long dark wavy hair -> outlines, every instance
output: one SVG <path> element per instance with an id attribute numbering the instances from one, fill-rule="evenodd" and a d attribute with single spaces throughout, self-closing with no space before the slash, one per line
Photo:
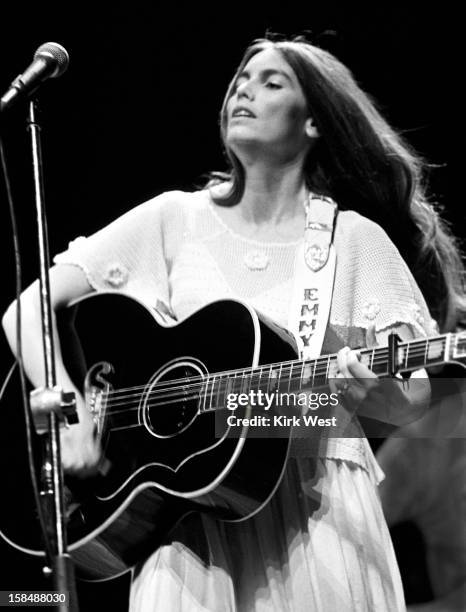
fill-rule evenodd
<path id="1" fill-rule="evenodd" d="M 361 89 L 348 69 L 330 53 L 299 38 L 291 41 L 256 40 L 246 51 L 235 75 L 228 88 L 220 114 L 221 135 L 230 168 L 229 173 L 212 173 L 210 184 L 228 180 L 232 187 L 225 193 L 214 198 L 218 205 L 231 206 L 239 203 L 244 190 L 245 176 L 242 164 L 226 143 L 227 115 L 227 103 L 233 93 L 237 77 L 251 57 L 263 50 L 272 48 L 279 52 L 295 73 L 307 102 L 309 114 L 315 121 L 320 137 L 310 151 L 305 162 L 304 172 L 307 186 L 313 192 L 329 196 L 337 202 L 341 210 L 350 209 L 358 212 L 382 226 L 398 248 L 417 281 L 441 330 L 446 331 L 453 329 L 466 315 L 466 301 L 464 291 L 464 269 L 457 242 L 433 205 L 427 200 L 424 184 L 425 163 L 380 114 L 370 96 Z"/>

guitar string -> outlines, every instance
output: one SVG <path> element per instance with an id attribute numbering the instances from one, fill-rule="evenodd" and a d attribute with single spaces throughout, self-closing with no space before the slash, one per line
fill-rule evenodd
<path id="1" fill-rule="evenodd" d="M 289 363 L 291 367 L 303 367 L 303 362 L 299 360 L 293 360 L 276 364 L 267 364 L 262 366 L 231 370 L 207 375 L 209 378 L 216 377 L 230 376 L 233 374 L 247 375 L 260 368 L 263 370 L 282 366 L 286 367 Z M 425 351 L 426 347 L 425 340 L 421 340 L 416 342 L 413 341 L 409 346 L 414 346 L 414 344 L 423 344 L 414 350 L 410 349 L 408 357 L 409 361 L 421 355 L 425 358 Z M 374 349 L 380 353 L 375 355 L 371 361 L 372 365 L 387 361 L 385 356 L 388 351 L 386 347 Z M 307 361 L 307 367 L 312 367 L 313 362 L 320 363 L 326 367 L 330 356 L 330 361 L 336 361 L 336 356 L 330 355 Z M 206 380 L 206 376 L 193 376 L 164 382 L 174 384 L 179 382 L 184 385 L 187 381 Z M 146 388 L 148 383 L 134 387 L 122 388 L 108 392 L 109 395 L 123 393 L 127 391 L 133 391 Z M 364 356 L 369 356 L 373 349 L 364 349 L 361 351 Z"/>
<path id="2" fill-rule="evenodd" d="M 233 386 L 235 380 L 245 380 L 254 381 L 254 378 L 263 378 L 267 379 L 267 374 L 265 370 L 261 373 L 256 373 L 250 374 L 243 372 L 242 376 L 228 378 L 224 376 L 216 375 L 210 375 L 205 378 L 199 378 L 199 382 L 190 382 L 194 379 L 186 378 L 182 385 L 171 384 L 170 381 L 163 381 L 154 386 L 149 392 L 149 384 L 138 387 L 129 388 L 125 390 L 118 389 L 107 392 L 108 405 L 117 405 L 136 397 L 140 397 L 143 393 L 127 393 L 127 391 L 134 391 L 147 389 L 149 394 L 161 397 L 169 397 L 174 393 L 180 392 L 185 393 L 198 387 L 207 389 L 208 385 L 221 384 L 228 385 L 229 380 Z M 306 383 L 312 384 L 312 380 L 318 379 L 324 377 L 328 379 L 336 378 L 336 376 L 328 375 L 328 368 L 316 370 L 312 374 L 305 376 L 292 374 L 292 369 L 283 368 L 280 374 L 281 378 L 289 380 L 304 379 Z M 375 371 L 378 363 L 374 362 L 372 366 Z M 272 383 L 275 377 L 270 377 Z"/>
<path id="3" fill-rule="evenodd" d="M 188 400 L 203 396 L 208 397 L 221 394 L 225 395 L 233 393 L 237 391 L 241 393 L 247 393 L 243 389 L 243 384 L 238 388 L 223 386 L 223 387 L 211 385 L 210 390 L 208 384 L 200 384 L 196 385 L 190 385 L 188 389 L 179 390 L 164 394 L 160 392 L 149 392 L 145 395 L 152 400 L 164 400 L 174 398 L 182 400 Z M 289 377 L 283 382 L 281 386 L 273 386 L 264 380 L 259 376 L 249 378 L 246 388 L 250 390 L 259 389 L 263 391 L 266 387 L 268 393 L 270 386 L 274 393 L 280 392 L 285 393 L 287 388 L 289 392 L 302 388 L 304 390 L 311 392 L 313 388 L 328 387 L 328 382 L 336 378 L 322 374 L 322 376 L 309 377 L 302 386 L 290 388 L 289 384 L 298 381 L 302 381 L 301 375 L 293 375 Z M 144 394 L 134 394 L 127 396 L 127 400 L 135 400 L 139 403 Z M 127 401 L 118 401 L 106 402 L 106 406 L 112 406 L 127 405 Z M 423 377 L 415 380 L 418 381 L 424 381 Z"/>
<path id="4" fill-rule="evenodd" d="M 182 397 L 186 397 L 186 393 L 198 389 L 208 391 L 208 384 L 228 383 L 228 378 L 221 375 L 211 375 L 207 378 L 194 377 L 191 379 L 187 378 L 182 386 L 177 386 L 170 383 L 173 381 L 165 381 L 164 386 L 157 385 L 149 392 L 152 397 L 167 398 L 171 397 L 179 391 L 183 393 Z M 121 405 L 135 397 L 139 398 L 141 394 L 137 393 L 123 395 L 120 390 L 107 392 L 107 398 L 114 398 L 107 401 L 107 406 L 114 406 Z M 283 367 L 280 373 L 280 377 L 290 381 L 304 378 L 301 373 L 297 376 L 293 373 L 293 369 L 298 369 L 302 370 L 302 366 L 293 366 L 289 369 Z M 329 379 L 334 378 L 328 375 L 328 367 L 324 369 L 317 370 L 303 379 L 308 379 L 310 385 L 312 385 L 311 379 L 314 380 L 324 376 Z M 264 370 L 270 368 L 263 368 L 262 371 L 253 370 L 249 376 L 243 372 L 244 378 L 249 380 L 252 384 L 256 382 L 255 378 L 262 379 L 264 375 Z M 242 377 L 230 378 L 230 381 L 242 380 Z M 187 382 L 196 379 L 200 381 L 195 383 Z M 148 384 L 139 388 L 147 388 Z M 289 370 L 290 376 L 286 376 Z M 139 387 L 133 387 L 134 391 Z M 372 364 L 374 369 L 375 362 Z"/>
<path id="5" fill-rule="evenodd" d="M 239 380 L 249 378 L 255 376 L 263 376 L 265 370 L 280 371 L 280 376 L 284 377 L 289 370 L 290 374 L 294 369 L 303 369 L 302 362 L 290 362 L 290 366 L 283 365 L 288 362 L 283 362 L 283 364 L 275 368 L 273 364 L 255 367 L 247 367 L 243 369 L 226 371 L 202 376 L 195 376 L 163 381 L 157 384 L 154 389 L 160 388 L 162 392 L 166 390 L 184 390 L 197 385 L 202 386 L 211 383 L 214 379 L 219 380 Z M 146 389 L 151 383 L 145 383 L 147 384 L 138 386 L 113 390 L 107 393 L 107 397 L 114 397 L 126 392 Z M 323 368 L 316 365 L 315 372 L 327 372 L 327 359 L 322 364 Z M 121 395 L 118 399 L 130 398 L 134 395 L 140 395 L 138 394 Z M 310 366 L 313 371 L 314 367 Z"/>
<path id="6" fill-rule="evenodd" d="M 224 384 L 225 388 L 225 392 L 228 386 L 228 378 L 210 377 L 197 383 L 186 384 L 182 386 L 168 387 L 158 388 L 157 386 L 147 391 L 147 395 L 160 399 L 169 398 L 174 396 L 181 397 L 186 397 L 187 393 L 199 391 L 210 395 L 209 386 Z M 327 368 L 316 372 L 309 376 L 304 377 L 300 374 L 293 373 L 289 369 L 289 376 L 287 370 L 283 369 L 281 373 L 281 378 L 285 379 L 282 383 L 284 387 L 290 382 L 304 379 L 306 386 L 312 386 L 316 380 L 323 378 L 326 380 L 330 380 L 336 376 L 328 376 Z M 229 379 L 231 382 L 229 392 L 231 393 L 235 392 L 235 388 L 234 381 L 239 381 L 240 391 L 247 379 L 247 386 L 254 386 L 255 383 L 263 383 L 264 386 L 273 384 L 273 378 L 268 379 L 262 374 L 255 373 L 248 376 L 233 378 Z M 113 406 L 124 405 L 127 401 L 133 398 L 140 398 L 144 393 L 135 393 L 123 395 L 118 395 L 110 392 L 107 396 L 112 398 L 107 400 L 107 406 Z"/>
<path id="7" fill-rule="evenodd" d="M 148 394 L 152 401 L 145 405 L 149 408 L 179 401 L 188 401 L 208 396 L 208 383 L 217 380 L 227 379 L 228 372 L 222 372 L 212 375 L 194 377 L 169 381 L 164 381 L 164 385 L 161 389 L 159 384 Z M 303 371 L 306 367 L 310 370 L 314 369 L 312 376 L 307 377 L 313 381 L 310 385 L 325 372 L 327 378 L 329 367 L 336 359 L 336 355 L 328 355 L 306 362 L 295 360 L 278 364 L 272 364 L 240 370 L 236 369 L 229 372 L 250 378 L 249 386 L 253 386 L 256 382 L 260 383 L 265 370 L 279 369 L 281 377 L 285 378 L 289 368 L 288 384 L 295 380 L 301 380 Z M 108 397 L 112 396 L 116 398 L 107 402 L 107 407 L 125 405 L 125 409 L 112 412 L 112 416 L 123 413 L 139 410 L 139 404 L 134 408 L 128 408 L 126 399 L 139 398 L 139 394 L 123 395 L 127 391 L 147 388 L 147 385 L 108 392 Z M 426 353 L 432 344 L 441 342 L 442 348 L 448 336 L 439 336 L 434 341 L 422 339 L 409 343 L 408 347 L 403 347 L 406 351 L 406 358 L 411 361 L 422 354 L 425 362 Z M 381 362 L 386 363 L 387 347 L 376 347 L 372 349 L 362 349 L 361 354 L 368 357 L 373 370 Z M 301 372 L 299 376 L 292 376 L 293 369 L 299 368 Z M 168 402 L 153 402 L 154 398 L 159 400 L 164 399 L 175 398 Z M 186 396 L 187 390 L 193 392 L 200 391 L 193 396 Z M 180 380 L 184 383 L 181 387 L 176 385 Z M 199 380 L 201 382 L 193 384 L 189 381 Z M 181 396 L 176 393 L 181 389 L 183 393 Z M 230 380 L 239 380 L 236 377 Z M 320 366 L 324 366 L 324 371 Z"/>
<path id="8" fill-rule="evenodd" d="M 173 399 L 164 399 L 164 401 L 153 401 L 154 397 L 150 397 L 150 401 L 144 404 L 144 409 L 153 408 L 161 406 L 165 406 L 171 403 L 176 403 L 181 401 L 185 402 L 197 400 L 201 400 L 205 396 L 215 396 L 217 400 L 223 395 L 223 401 L 226 400 L 226 391 L 221 389 L 217 390 L 214 394 L 205 393 L 205 388 L 200 388 L 199 392 L 195 392 L 189 395 L 184 394 L 180 395 L 172 394 Z M 127 407 L 132 404 L 125 403 L 117 404 L 113 405 L 122 405 L 126 406 L 125 409 L 119 410 L 113 410 L 110 415 L 103 415 L 97 418 L 103 419 L 108 416 L 112 417 L 114 416 L 136 411 L 140 410 L 140 401 L 138 400 L 132 408 Z M 200 412 L 206 413 L 223 407 L 224 401 L 219 405 L 215 404 L 215 406 L 210 405 L 207 407 L 200 407 Z M 290 381 L 300 380 L 300 377 L 293 377 Z M 324 388 L 329 385 L 320 385 L 316 388 Z M 273 393 L 277 393 L 277 389 L 275 389 Z M 290 392 L 290 388 L 288 386 L 288 392 Z M 419 379 L 421 382 L 423 379 Z M 170 396 L 165 397 L 169 398 Z"/>
<path id="9" fill-rule="evenodd" d="M 126 429 L 136 427 L 145 426 L 144 422 L 125 424 L 121 424 L 115 423 L 115 415 L 119 415 L 141 410 L 139 404 L 133 408 L 127 408 L 123 410 L 113 411 L 109 414 L 100 416 L 95 420 L 103 421 L 107 418 L 115 425 L 108 427 L 107 431 Z M 212 413 L 221 409 L 227 410 L 225 403 L 225 393 L 217 392 L 215 395 L 216 402 L 212 405 L 206 408 L 201 406 L 197 406 L 197 414 L 193 415 L 190 415 L 190 421 L 185 425 L 189 425 L 192 419 L 202 414 Z M 169 404 L 179 402 L 180 398 L 175 398 L 168 401 L 160 402 L 150 402 L 144 405 L 144 409 L 153 408 L 161 406 L 165 407 Z M 198 400 L 202 401 L 203 394 L 196 394 L 190 396 L 181 398 L 185 401 L 193 401 Z M 287 407 L 296 407 L 293 402 L 291 406 L 287 403 Z M 300 406 L 299 401 L 297 406 Z"/>
<path id="10" fill-rule="evenodd" d="M 214 393 L 208 391 L 208 385 L 229 380 L 239 380 L 243 377 L 248 379 L 248 387 L 252 387 L 257 383 L 261 383 L 265 372 L 272 371 L 280 374 L 280 378 L 286 378 L 284 385 L 303 379 L 302 372 L 306 370 L 312 371 L 312 375 L 307 376 L 309 386 L 315 386 L 315 380 L 324 376 L 327 382 L 329 368 L 337 359 L 336 355 L 329 355 L 305 362 L 298 360 L 221 372 L 204 376 L 189 377 L 160 382 L 148 394 L 150 401 L 143 406 L 147 408 L 152 408 L 182 401 L 187 402 L 210 397 L 210 407 L 198 407 L 198 412 L 204 413 L 211 412 L 224 406 L 224 402 L 220 405 L 212 406 L 212 396 L 221 397 L 223 389 L 219 389 Z M 140 407 L 140 394 L 134 393 L 128 395 L 127 392 L 148 388 L 148 383 L 144 385 L 108 391 L 107 398 L 116 398 L 107 402 L 106 407 L 126 405 L 125 409 L 119 410 L 113 410 L 110 414 L 98 416 L 98 419 L 112 418 L 125 413 L 139 411 Z M 400 347 L 405 353 L 404 359 L 411 362 L 418 357 L 422 357 L 423 363 L 426 362 L 429 349 L 438 348 L 445 349 L 448 336 L 444 335 L 431 340 L 421 339 Z M 374 347 L 374 349 L 361 349 L 361 355 L 368 358 L 370 366 L 374 371 L 378 365 L 387 363 L 388 347 Z M 136 407 L 128 408 L 128 402 L 123 400 L 133 400 L 138 399 Z M 292 374 L 294 369 L 301 371 L 298 376 Z M 226 399 L 226 387 L 223 391 L 223 399 Z M 279 391 L 279 387 L 275 387 L 274 392 Z M 121 426 L 108 429 L 121 429 Z M 192 395 L 187 395 L 188 390 Z M 163 399 L 168 401 L 159 402 Z"/>
<path id="11" fill-rule="evenodd" d="M 252 372 L 258 368 L 267 369 L 289 365 L 292 367 L 302 367 L 303 360 L 291 360 L 254 367 L 250 366 L 243 369 L 228 370 L 208 375 L 211 376 L 218 376 L 231 375 L 236 373 L 241 374 L 247 371 Z M 387 362 L 386 354 L 388 351 L 388 347 L 376 347 L 373 349 L 361 349 L 362 356 L 369 356 L 374 350 L 374 356 L 373 363 Z M 422 355 L 424 356 L 426 347 L 426 340 L 419 340 L 417 341 L 411 341 L 409 345 L 408 356 L 410 358 Z M 312 364 L 321 362 L 325 366 L 329 360 L 334 361 L 337 359 L 336 355 L 325 355 L 312 360 L 306 360 L 308 367 L 312 367 Z M 191 377 L 175 379 L 169 382 L 182 382 L 187 379 L 192 380 L 200 379 L 205 380 L 203 376 Z M 120 389 L 115 392 L 137 389 L 142 389 L 146 387 L 147 383 L 144 385 Z M 447 338 L 443 337 L 434 338 L 437 342 L 442 340 L 442 349 Z M 417 350 L 411 350 L 412 346 Z M 428 342 L 432 345 L 432 340 Z M 405 347 L 400 347 L 404 350 Z"/>
<path id="12" fill-rule="evenodd" d="M 227 378 L 235 374 L 242 376 L 259 375 L 263 375 L 265 370 L 282 370 L 281 373 L 289 367 L 290 371 L 295 368 L 309 368 L 314 370 L 313 364 L 316 363 L 315 370 L 322 366 L 326 372 L 329 361 L 329 357 L 323 357 L 303 363 L 302 361 L 296 360 L 274 364 L 268 364 L 261 366 L 219 372 L 202 376 L 195 376 L 169 380 L 170 381 L 161 381 L 158 385 L 163 384 L 170 388 L 176 388 L 176 383 L 181 383 L 178 388 L 183 389 L 193 383 L 190 381 L 200 381 L 201 384 L 205 384 L 209 381 L 215 378 Z M 108 397 L 114 396 L 147 388 L 150 383 L 137 386 L 117 389 L 108 392 Z M 374 366 L 387 363 L 387 357 L 388 349 L 384 348 L 375 350 L 383 351 L 372 359 L 369 357 L 370 364 L 374 369 Z M 408 360 L 412 361 L 416 358 L 422 356 L 425 362 L 425 346 L 418 349 L 409 351 Z M 361 353 L 365 356 L 370 356 L 371 350 L 364 349 Z M 336 356 L 330 355 L 330 363 L 333 363 L 337 360 Z"/>
<path id="13" fill-rule="evenodd" d="M 139 406 L 136 407 L 112 412 L 111 414 L 99 416 L 96 420 L 102 421 L 106 419 L 112 420 L 115 415 L 125 414 L 131 412 L 139 411 Z M 205 414 L 212 413 L 221 409 L 226 409 L 223 401 L 221 404 L 217 404 L 207 409 L 198 408 L 196 417 L 200 414 Z M 157 403 L 150 403 L 145 405 L 145 408 L 154 408 L 160 406 L 165 406 L 169 404 L 178 402 L 179 398 L 173 399 L 167 402 Z M 134 423 L 124 428 L 122 425 L 118 425 L 108 428 L 108 430 L 120 429 L 124 429 L 128 427 L 141 426 L 145 423 Z M 190 401 L 201 400 L 202 396 L 201 393 L 187 398 L 182 398 L 186 401 Z M 218 393 L 217 395 L 217 401 L 218 399 Z"/>

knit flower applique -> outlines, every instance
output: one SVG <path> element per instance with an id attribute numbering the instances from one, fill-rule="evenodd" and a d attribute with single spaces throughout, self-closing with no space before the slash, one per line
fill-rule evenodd
<path id="1" fill-rule="evenodd" d="M 409 308 L 414 319 L 418 324 L 423 325 L 425 321 L 423 316 L 421 310 L 420 306 L 414 303 L 409 304 Z"/>
<path id="2" fill-rule="evenodd" d="M 244 257 L 244 261 L 247 267 L 251 270 L 262 270 L 266 268 L 269 264 L 269 258 L 267 254 L 263 251 L 259 250 L 251 250 L 246 253 Z"/>
<path id="3" fill-rule="evenodd" d="M 107 267 L 106 272 L 104 278 L 106 282 L 110 285 L 115 288 L 119 288 L 123 286 L 127 282 L 129 274 L 127 269 L 123 265 L 119 263 L 112 263 Z"/>
<path id="4" fill-rule="evenodd" d="M 362 308 L 362 313 L 363 317 L 371 321 L 373 321 L 381 310 L 381 308 L 379 300 L 375 298 L 372 298 L 365 302 Z"/>

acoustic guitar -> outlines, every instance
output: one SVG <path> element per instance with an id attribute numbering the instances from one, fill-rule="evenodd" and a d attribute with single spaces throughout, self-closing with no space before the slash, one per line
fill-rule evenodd
<path id="1" fill-rule="evenodd" d="M 278 428 L 261 436 L 251 435 L 250 418 L 266 411 L 254 409 L 250 402 L 234 411 L 228 409 L 228 398 L 260 392 L 270 394 L 324 388 L 336 367 L 336 354 L 306 361 L 298 359 L 293 336 L 240 301 L 224 300 L 212 303 L 177 325 L 167 325 L 153 311 L 130 296 L 112 292 L 91 294 L 58 313 L 59 332 L 65 366 L 77 387 L 82 389 L 104 451 L 106 470 L 90 479 L 67 478 L 67 526 L 68 548 L 82 577 L 100 581 L 125 572 L 161 544 L 176 524 L 189 512 L 208 512 L 223 520 L 242 521 L 259 511 L 274 494 L 286 466 L 293 419 L 281 420 Z M 16 364 L 2 387 L 0 402 L 3 424 L 0 437 L 3 470 L 0 512 L 0 536 L 14 547 L 30 555 L 43 556 L 43 547 L 28 468 L 24 418 L 21 407 L 19 377 Z M 403 372 L 455 361 L 463 363 L 466 353 L 466 333 L 442 335 L 398 344 L 398 362 Z M 379 376 L 389 375 L 387 347 L 361 350 L 361 360 Z M 36 465 L 43 452 L 42 436 L 33 434 Z M 234 426 L 229 424 L 229 414 L 236 417 Z"/>

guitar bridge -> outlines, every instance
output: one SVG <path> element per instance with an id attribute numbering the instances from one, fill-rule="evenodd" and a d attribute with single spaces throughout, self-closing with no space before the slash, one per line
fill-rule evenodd
<path id="1" fill-rule="evenodd" d="M 105 429 L 107 414 L 107 403 L 109 391 L 112 389 L 112 386 L 105 376 L 112 373 L 114 370 L 112 365 L 107 362 L 99 362 L 93 366 L 86 375 L 84 387 L 86 404 L 91 414 L 97 430 L 98 437 L 101 438 L 102 434 Z"/>

